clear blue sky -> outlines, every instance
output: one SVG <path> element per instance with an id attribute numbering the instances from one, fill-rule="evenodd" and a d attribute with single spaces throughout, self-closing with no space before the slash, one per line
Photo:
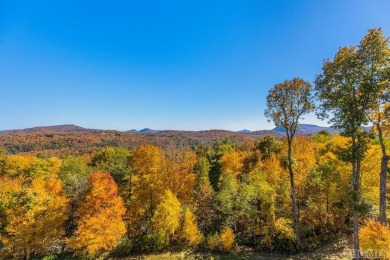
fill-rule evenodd
<path id="1" fill-rule="evenodd" d="M 177 129 L 191 130 L 208 129 L 269 129 L 274 126 L 267 122 L 263 114 L 267 92 L 273 85 L 286 79 L 298 76 L 312 82 L 321 69 L 322 59 L 333 57 L 339 46 L 356 45 L 371 27 L 382 27 L 386 35 L 390 37 L 390 0 L 318 1 L 314 0 L 292 1 L 238 1 L 163 0 L 157 1 L 4 1 L 0 0 L 0 129 L 24 128 L 33 126 L 71 123 L 91 128 L 127 130 L 132 128 Z M 311 116 L 306 117 L 305 123 L 326 124 Z"/>

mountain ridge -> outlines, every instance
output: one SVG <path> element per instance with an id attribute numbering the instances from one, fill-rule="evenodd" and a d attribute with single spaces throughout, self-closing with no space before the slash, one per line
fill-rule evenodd
<path id="1" fill-rule="evenodd" d="M 103 147 L 125 147 L 130 149 L 148 144 L 168 148 L 176 147 L 183 148 L 212 145 L 218 140 L 230 139 L 234 142 L 243 143 L 252 142 L 267 135 L 271 135 L 279 140 L 284 139 L 286 135 L 282 129 L 250 131 L 251 130 L 242 131 L 216 130 L 187 131 L 177 130 L 156 130 L 148 129 L 123 131 L 91 129 L 69 124 L 69 125 L 50 126 L 11 130 L 0 131 L 0 150 L 5 150 L 8 154 L 27 153 L 32 153 L 48 155 L 57 155 L 62 153 L 73 154 L 92 154 Z M 310 134 L 315 130 L 324 129 L 314 125 L 302 125 L 300 128 Z M 299 135 L 305 135 L 305 132 L 300 131 Z"/>
<path id="2" fill-rule="evenodd" d="M 63 124 L 61 125 L 39 126 L 28 128 L 21 129 L 1 130 L 0 135 L 11 135 L 15 134 L 28 133 L 45 133 L 49 132 L 60 133 L 85 132 L 102 131 L 114 131 L 131 133 L 148 134 L 155 134 L 163 132 L 171 131 L 180 132 L 191 132 L 218 131 L 225 131 L 242 134 L 252 135 L 284 133 L 285 131 L 283 127 L 276 127 L 270 130 L 257 130 L 253 131 L 246 129 L 235 131 L 221 129 L 199 130 L 159 130 L 147 128 L 144 128 L 140 130 L 133 129 L 124 131 L 95 129 L 86 128 L 73 124 Z M 331 127 L 321 126 L 310 124 L 299 124 L 297 134 L 304 134 L 311 135 L 319 132 L 325 130 L 331 133 L 336 133 L 341 132 Z"/>
<path id="3" fill-rule="evenodd" d="M 28 128 L 20 129 L 2 130 L 0 131 L 0 135 L 9 135 L 23 133 L 31 133 L 52 132 L 64 133 L 79 132 L 85 132 L 93 130 L 94 129 L 89 129 L 79 126 L 72 124 L 64 124 L 60 125 L 43 126 L 39 126 Z"/>

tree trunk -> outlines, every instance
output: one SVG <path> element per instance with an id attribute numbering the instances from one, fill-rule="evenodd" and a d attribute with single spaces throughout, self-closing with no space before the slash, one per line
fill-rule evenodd
<path id="1" fill-rule="evenodd" d="M 326 192 L 326 225 L 328 225 L 330 221 L 329 220 L 329 192 Z"/>
<path id="2" fill-rule="evenodd" d="M 361 259 L 360 253 L 359 232 L 359 213 L 356 209 L 356 208 L 360 203 L 360 179 L 361 165 L 360 150 L 359 143 L 357 147 L 356 145 L 356 141 L 353 137 L 352 141 L 353 153 L 352 171 L 353 187 L 353 196 L 354 206 L 355 208 L 353 214 L 353 230 L 354 252 L 354 260 Z"/>
<path id="3" fill-rule="evenodd" d="M 382 157 L 381 163 L 380 180 L 380 202 L 379 211 L 380 211 L 379 215 L 379 219 L 381 224 L 386 224 L 387 219 L 386 215 L 387 201 L 386 203 L 387 181 L 387 173 L 388 169 L 387 165 L 389 160 L 389 156 L 385 155 L 383 156 Z"/>
<path id="4" fill-rule="evenodd" d="M 291 150 L 292 145 L 292 141 L 289 137 L 288 144 L 288 167 L 290 178 L 291 193 L 292 205 L 292 209 L 294 225 L 294 231 L 296 238 L 296 246 L 298 250 L 299 250 L 301 246 L 301 242 L 299 226 L 298 210 L 297 208 L 296 195 L 295 190 L 294 177 L 292 165 Z"/>
<path id="5" fill-rule="evenodd" d="M 75 227 L 76 210 L 77 204 L 75 199 L 73 198 L 72 197 L 70 204 L 71 206 L 70 211 L 70 215 L 67 221 L 68 222 L 66 228 L 66 233 L 65 233 L 67 237 L 70 237 L 74 235 L 74 233 L 76 226 Z"/>
<path id="6" fill-rule="evenodd" d="M 390 158 L 389 157 L 386 152 L 386 149 L 383 138 L 381 126 L 379 122 L 376 125 L 378 132 L 379 141 L 381 146 L 382 156 L 381 162 L 380 179 L 380 193 L 379 214 L 379 219 L 381 224 L 386 224 L 387 219 L 386 215 L 387 201 L 386 203 L 387 183 L 387 175 L 388 169 L 387 165 Z"/>
<path id="7" fill-rule="evenodd" d="M 355 260 L 359 260 L 361 259 L 359 243 L 359 235 L 358 237 L 359 229 L 359 219 L 358 212 L 354 211 L 353 216 L 353 222 L 354 244 L 354 248 L 353 259 Z"/>

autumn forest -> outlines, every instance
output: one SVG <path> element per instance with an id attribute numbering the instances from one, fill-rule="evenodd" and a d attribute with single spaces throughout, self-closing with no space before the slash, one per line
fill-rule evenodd
<path id="1" fill-rule="evenodd" d="M 149 140 L 129 144 L 125 136 L 120 137 L 123 142 L 107 142 L 92 149 L 78 149 L 77 144 L 93 142 L 93 136 L 87 133 L 79 133 L 73 144 L 59 150 L 56 146 L 71 139 L 66 134 L 39 153 L 37 147 L 44 146 L 39 134 L 18 134 L 2 137 L 0 159 L 0 256 L 5 259 L 36 259 L 110 258 L 159 252 L 186 250 L 230 254 L 244 249 L 259 252 L 292 255 L 315 250 L 342 237 L 347 237 L 353 246 L 350 256 L 359 259 L 373 252 L 377 257 L 390 256 L 390 233 L 389 208 L 390 190 L 388 168 L 389 155 L 390 50 L 389 41 L 380 29 L 370 29 L 357 46 L 341 47 L 333 58 L 325 60 L 313 83 L 300 78 L 287 79 L 271 88 L 266 99 L 267 108 L 264 114 L 270 122 L 285 130 L 281 136 L 266 135 L 254 138 L 214 138 L 211 143 L 192 143 L 184 140 L 180 145 L 153 143 Z M 326 120 L 337 132 L 322 131 L 312 135 L 297 134 L 298 127 L 304 116 L 314 111 L 319 118 Z M 60 138 L 54 132 L 41 138 Z"/>

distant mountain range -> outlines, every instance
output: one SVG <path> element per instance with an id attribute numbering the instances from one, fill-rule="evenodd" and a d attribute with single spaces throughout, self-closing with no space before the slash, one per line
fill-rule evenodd
<path id="1" fill-rule="evenodd" d="M 311 124 L 300 124 L 298 128 L 296 133 L 299 134 L 301 134 L 312 135 L 324 130 L 325 130 L 332 134 L 340 132 L 340 131 L 331 127 L 327 127 L 319 126 Z M 284 128 L 282 127 L 276 127 L 272 130 L 276 131 L 281 132 L 286 132 Z"/>
<path id="2" fill-rule="evenodd" d="M 82 154 L 86 153 L 90 154 L 97 151 L 103 147 L 121 146 L 131 149 L 143 145 L 149 144 L 164 147 L 190 147 L 202 145 L 211 145 L 217 140 L 222 140 L 228 138 L 235 142 L 241 142 L 254 141 L 266 135 L 271 135 L 280 140 L 285 138 L 285 129 L 277 127 L 271 130 L 264 130 L 252 131 L 245 129 L 237 132 L 225 130 L 182 131 L 176 130 L 156 130 L 145 128 L 138 131 L 134 129 L 126 131 L 90 129 L 74 125 L 70 124 L 66 125 L 44 126 L 22 129 L 0 131 L 0 149 L 4 149 L 11 154 L 30 152 L 37 153 L 42 153 L 46 155 L 58 155 L 62 152 L 69 153 Z M 300 124 L 297 133 L 303 135 L 311 135 L 323 130 L 335 133 L 334 129 L 327 127 L 323 127 L 307 124 Z"/>
<path id="3" fill-rule="evenodd" d="M 97 129 L 90 129 L 79 126 L 72 124 L 64 124 L 66 125 L 43 126 L 21 129 L 10 130 L 6 130 L 0 131 L 0 135 L 9 135 L 25 133 L 46 133 L 50 132 L 57 133 L 71 133 L 73 132 L 78 133 L 83 132 L 104 131 Z M 296 134 L 312 135 L 324 130 L 325 130 L 331 133 L 335 133 L 340 132 L 333 128 L 314 125 L 312 124 L 300 124 Z M 251 131 L 247 129 L 240 130 L 235 132 L 236 133 L 248 135 L 262 135 L 269 134 L 279 136 L 286 131 L 283 127 L 276 127 L 271 130 L 263 130 Z M 217 131 L 221 131 L 232 132 L 234 131 L 222 130 L 216 130 L 194 131 L 165 130 L 156 130 L 148 128 L 145 128 L 140 130 L 132 129 L 124 132 L 130 133 L 149 134 L 158 134 L 156 133 L 171 131 L 180 133 L 181 132 L 194 132 Z"/>
<path id="4" fill-rule="evenodd" d="M 333 128 L 314 125 L 312 124 L 299 124 L 299 126 L 296 132 L 297 134 L 312 135 L 317 133 L 323 130 L 325 130 L 331 133 L 331 134 L 338 133 L 339 131 Z M 272 135 L 274 133 L 284 133 L 286 132 L 284 128 L 282 127 L 276 127 L 271 130 L 263 130 L 251 131 L 247 129 L 242 129 L 244 130 L 237 131 L 237 133 L 248 134 L 258 134 L 267 132 Z"/>
<path id="5" fill-rule="evenodd" d="M 247 129 L 242 129 L 244 130 L 237 131 L 237 133 L 249 134 L 253 132 Z"/>
<path id="6" fill-rule="evenodd" d="M 163 131 L 161 130 L 154 130 L 149 128 L 145 128 L 143 129 L 142 129 L 138 131 L 136 129 L 132 129 L 124 132 L 137 133 L 155 133 Z"/>

